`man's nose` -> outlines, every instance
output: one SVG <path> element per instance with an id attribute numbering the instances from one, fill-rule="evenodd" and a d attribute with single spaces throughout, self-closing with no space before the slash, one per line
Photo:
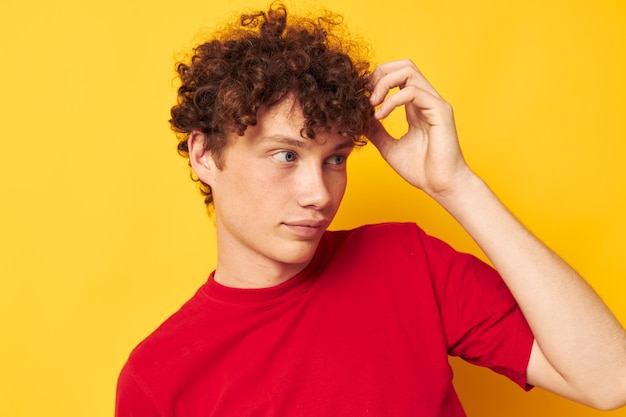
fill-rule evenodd
<path id="1" fill-rule="evenodd" d="M 308 167 L 300 172 L 298 196 L 298 202 L 301 207 L 310 207 L 318 209 L 322 209 L 328 206 L 332 203 L 332 196 L 327 184 L 327 178 L 325 178 L 323 170 L 321 167 Z"/>

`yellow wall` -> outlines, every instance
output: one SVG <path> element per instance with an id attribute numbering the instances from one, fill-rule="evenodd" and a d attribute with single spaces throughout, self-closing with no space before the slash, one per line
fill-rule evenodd
<path id="1" fill-rule="evenodd" d="M 175 140 L 166 123 L 173 99 L 173 55 L 187 48 L 200 29 L 214 24 L 245 5 L 264 8 L 267 2 L 255 0 L 202 1 L 110 0 L 104 2 L 23 0 L 6 2 L 0 7 L 1 78 L 0 227 L 0 415 L 10 417 L 40 416 L 95 417 L 112 415 L 116 377 L 130 349 L 188 298 L 203 281 L 215 262 L 214 233 L 182 159 L 174 151 Z M 345 15 L 348 25 L 372 44 L 378 61 L 411 57 L 454 107 L 466 158 L 526 224 L 582 272 L 625 324 L 626 267 L 623 263 L 626 231 L 626 4 L 621 1 L 408 1 L 365 2 L 354 0 L 325 0 L 321 3 Z M 395 177 L 369 146 L 352 159 L 351 185 L 334 227 L 344 227 L 385 220 L 412 220 L 461 249 L 476 252 L 476 248 L 443 211 Z M 593 416 L 601 414 L 538 391 L 526 394 L 492 373 L 455 362 L 459 391 L 471 416 Z M 626 416 L 625 409 L 601 415 Z"/>

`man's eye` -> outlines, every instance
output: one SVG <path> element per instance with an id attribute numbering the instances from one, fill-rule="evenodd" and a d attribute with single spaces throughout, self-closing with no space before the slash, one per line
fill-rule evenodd
<path id="1" fill-rule="evenodd" d="M 273 158 L 281 162 L 291 162 L 295 161 L 296 157 L 295 153 L 291 151 L 282 151 L 273 155 Z"/>
<path id="2" fill-rule="evenodd" d="M 328 163 L 329 163 L 333 165 L 341 165 L 345 162 L 346 158 L 345 156 L 341 155 L 335 155 L 327 159 Z"/>

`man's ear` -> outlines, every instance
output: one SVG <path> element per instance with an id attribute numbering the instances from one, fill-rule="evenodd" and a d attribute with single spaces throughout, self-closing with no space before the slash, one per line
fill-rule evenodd
<path id="1" fill-rule="evenodd" d="M 197 130 L 193 130 L 190 134 L 187 141 L 190 165 L 198 179 L 212 187 L 214 186 L 214 178 L 217 167 L 210 151 L 205 149 L 205 142 L 207 139 L 205 135 Z"/>

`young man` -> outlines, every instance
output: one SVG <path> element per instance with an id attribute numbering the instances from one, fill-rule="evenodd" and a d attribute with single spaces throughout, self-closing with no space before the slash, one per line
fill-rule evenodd
<path id="1" fill-rule="evenodd" d="M 182 83 L 170 123 L 180 135 L 179 152 L 187 157 L 215 218 L 218 243 L 218 266 L 194 297 L 135 349 L 119 378 L 116 416 L 464 416 L 454 389 L 447 355 L 456 355 L 499 372 L 527 389 L 534 385 L 600 409 L 618 408 L 626 403 L 626 332 L 582 278 L 529 232 L 507 210 L 465 163 L 458 143 L 451 109 L 409 60 L 385 63 L 370 73 L 366 63 L 349 57 L 339 39 L 332 35 L 333 19 L 301 20 L 286 26 L 286 9 L 276 4 L 266 13 L 242 17 L 242 25 L 197 48 L 191 62 L 177 66 Z M 458 253 L 412 224 L 383 224 L 336 232 L 326 231 L 338 208 L 346 186 L 346 161 L 354 146 L 362 145 L 365 135 L 403 179 L 432 197 L 456 218 L 481 247 L 498 272 L 472 256 Z M 400 139 L 392 138 L 379 121 L 398 108 L 405 108 L 408 131 Z"/>

